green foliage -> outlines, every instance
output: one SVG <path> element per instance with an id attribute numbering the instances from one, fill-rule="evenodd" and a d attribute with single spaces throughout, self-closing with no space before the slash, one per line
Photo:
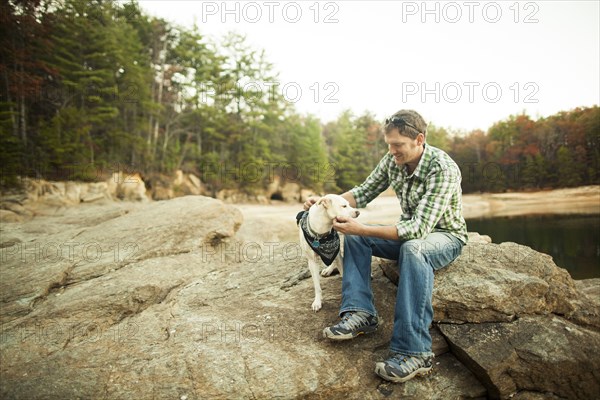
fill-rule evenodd
<path id="1" fill-rule="evenodd" d="M 431 145 L 446 151 L 449 150 L 449 139 L 450 141 L 449 132 L 444 128 L 439 126 L 439 128 L 432 124 L 430 124 L 427 128 L 426 142 Z"/>
<path id="2" fill-rule="evenodd" d="M 0 103 L 0 158 L 1 162 L 0 167 L 0 187 L 16 187 L 20 184 L 17 176 L 22 170 L 20 166 L 23 152 L 21 148 L 21 142 L 18 137 L 12 133 L 13 120 L 15 117 L 8 103 Z"/>
<path id="3" fill-rule="evenodd" d="M 558 172 L 558 185 L 562 187 L 577 186 L 581 184 L 581 176 L 573 157 L 571 150 L 565 146 L 561 146 L 557 152 Z"/>
<path id="4" fill-rule="evenodd" d="M 387 150 L 384 146 L 380 145 L 383 141 L 380 126 L 369 113 L 357 118 L 348 110 L 340 115 L 337 120 L 326 125 L 324 129 L 324 134 L 327 141 L 330 165 L 335 174 L 335 182 L 331 182 L 330 191 L 344 191 L 350 189 L 364 180 L 372 170 Z"/>
<path id="5" fill-rule="evenodd" d="M 598 149 L 600 130 L 600 110 L 598 106 L 565 111 L 534 121 L 526 115 L 509 116 L 507 120 L 501 121 L 492 126 L 485 135 L 480 130 L 461 136 L 454 136 L 448 153 L 457 161 L 463 172 L 463 188 L 464 192 L 481 191 L 493 192 L 511 190 L 568 187 L 582 185 L 598 184 Z"/>
<path id="6" fill-rule="evenodd" d="M 0 156 L 2 164 L 0 187 L 16 185 L 21 175 L 38 176 L 54 179 L 88 179 L 105 178 L 84 171 L 123 168 L 130 172 L 171 174 L 179 168 L 196 174 L 215 192 L 227 188 L 251 191 L 268 186 L 276 176 L 317 191 L 340 192 L 360 184 L 387 151 L 379 121 L 368 111 L 356 117 L 350 110 L 324 125 L 316 117 L 299 115 L 272 84 L 279 77 L 261 50 L 250 47 L 243 36 L 232 32 L 216 42 L 205 37 L 197 26 L 186 30 L 161 19 L 143 15 L 137 3 L 81 0 L 43 1 L 9 1 L 0 3 L 0 109 Z M 463 191 L 497 191 L 569 186 L 600 183 L 600 109 L 596 106 L 566 111 L 534 122 L 523 113 L 498 122 L 486 132 L 478 131 L 463 134 L 430 124 L 426 143 L 448 151 L 463 170 Z"/>
<path id="7" fill-rule="evenodd" d="M 283 140 L 277 143 L 278 153 L 286 156 L 273 158 L 273 172 L 285 179 L 297 182 L 306 187 L 310 187 L 319 190 L 323 190 L 324 177 L 320 170 L 326 166 L 327 156 L 321 134 L 321 127 L 319 121 L 311 116 L 303 117 L 296 115 L 292 115 L 285 119 L 281 134 Z"/>

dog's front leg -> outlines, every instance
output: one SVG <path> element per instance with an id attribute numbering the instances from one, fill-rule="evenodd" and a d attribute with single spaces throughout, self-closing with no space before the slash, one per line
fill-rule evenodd
<path id="1" fill-rule="evenodd" d="M 309 257 L 308 262 L 309 269 L 312 277 L 314 286 L 315 296 L 314 300 L 312 304 L 312 309 L 316 312 L 320 310 L 322 306 L 322 293 L 320 283 L 320 268 L 318 263 L 311 257 Z"/>
<path id="2" fill-rule="evenodd" d="M 333 263 L 322 271 L 321 270 L 321 275 L 325 277 L 330 276 L 331 276 L 336 269 L 338 270 L 341 276 L 343 276 L 343 266 L 342 255 L 338 253 L 338 256 L 334 259 Z"/>

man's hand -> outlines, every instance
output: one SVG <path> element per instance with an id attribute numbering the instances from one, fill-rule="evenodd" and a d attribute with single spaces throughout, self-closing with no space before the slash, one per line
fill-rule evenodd
<path id="1" fill-rule="evenodd" d="M 354 219 L 350 217 L 338 216 L 333 222 L 333 228 L 337 231 L 344 234 L 357 235 L 364 235 L 364 230 L 365 226 Z"/>
<path id="2" fill-rule="evenodd" d="M 316 196 L 309 196 L 306 201 L 303 205 L 304 210 L 306 211 L 322 197 Z"/>

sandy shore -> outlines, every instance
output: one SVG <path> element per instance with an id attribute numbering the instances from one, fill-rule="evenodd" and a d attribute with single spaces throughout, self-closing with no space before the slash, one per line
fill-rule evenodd
<path id="1" fill-rule="evenodd" d="M 478 218 L 500 216 L 511 216 L 537 214 L 600 214 L 600 186 L 587 186 L 583 187 L 532 192 L 522 192 L 491 194 L 469 194 L 463 196 L 463 211 L 466 218 Z"/>
<path id="2" fill-rule="evenodd" d="M 520 192 L 492 194 L 467 194 L 463 196 L 463 212 L 466 219 L 502 216 L 512 216 L 536 214 L 600 214 L 600 186 L 587 186 L 583 187 L 533 192 Z M 383 194 L 368 205 L 365 209 L 361 209 L 360 221 L 364 223 L 381 224 L 394 224 L 401 212 L 398 200 L 392 192 Z M 302 209 L 300 204 L 275 203 L 270 205 L 259 205 L 241 204 L 236 206 L 241 209 L 247 220 L 253 220 L 255 216 L 265 217 L 278 219 L 279 218 L 287 219 L 291 222 L 295 222 L 295 214 Z"/>
<path id="3" fill-rule="evenodd" d="M 600 214 L 600 186 L 587 186 L 583 187 L 532 192 L 494 193 L 472 194 L 463 194 L 463 214 L 467 219 L 538 214 Z M 378 223 L 386 223 L 393 222 L 400 213 L 400 206 L 393 192 L 388 192 L 373 201 L 365 210 L 364 215 Z"/>

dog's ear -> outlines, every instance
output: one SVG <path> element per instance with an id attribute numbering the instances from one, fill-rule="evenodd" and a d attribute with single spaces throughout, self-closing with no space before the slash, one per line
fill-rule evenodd
<path id="1" fill-rule="evenodd" d="M 331 199 L 323 197 L 317 203 L 317 205 L 321 205 L 326 209 L 330 207 L 331 205 Z"/>

